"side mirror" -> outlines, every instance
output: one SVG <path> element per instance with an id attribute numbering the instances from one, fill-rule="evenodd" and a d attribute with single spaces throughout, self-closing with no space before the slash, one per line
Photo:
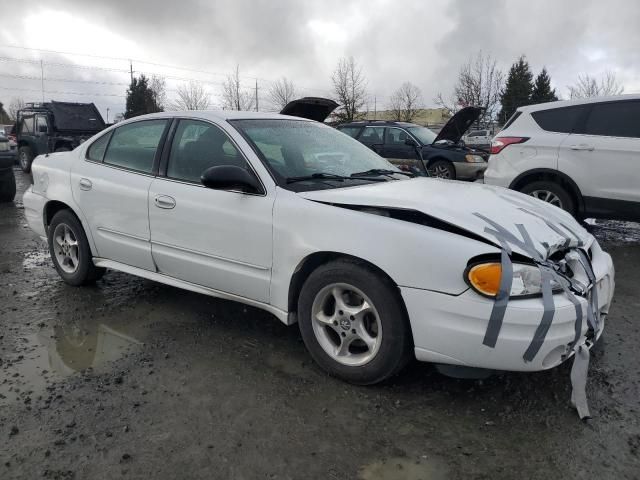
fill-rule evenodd
<path id="1" fill-rule="evenodd" d="M 416 147 L 418 146 L 417 142 L 412 138 L 411 137 L 407 137 L 404 143 L 409 146 Z"/>
<path id="2" fill-rule="evenodd" d="M 237 189 L 244 192 L 255 193 L 259 192 L 261 187 L 257 179 L 246 170 L 237 166 L 229 165 L 211 167 L 204 171 L 201 177 L 201 182 L 205 187 L 218 190 L 224 190 Z"/>

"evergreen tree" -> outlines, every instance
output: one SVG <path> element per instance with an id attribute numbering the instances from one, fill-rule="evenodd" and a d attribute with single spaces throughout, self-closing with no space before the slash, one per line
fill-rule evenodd
<path id="1" fill-rule="evenodd" d="M 501 98 L 502 108 L 499 115 L 498 120 L 503 123 L 508 120 L 518 107 L 530 104 L 533 85 L 532 81 L 533 77 L 529 64 L 526 60 L 524 54 L 510 68 L 505 88 L 502 93 Z"/>
<path id="2" fill-rule="evenodd" d="M 148 79 L 144 75 L 140 75 L 139 79 L 134 77 L 127 92 L 125 118 L 130 118 L 144 114 L 162 111 L 162 109 L 158 104 L 155 92 L 150 88 Z"/>
<path id="3" fill-rule="evenodd" d="M 550 78 L 545 68 L 544 67 L 536 78 L 534 84 L 530 103 L 533 104 L 544 103 L 558 100 L 554 89 L 551 88 Z"/>
<path id="4" fill-rule="evenodd" d="M 10 117 L 6 111 L 5 112 L 4 106 L 2 102 L 0 102 L 0 123 L 3 124 L 7 124 L 12 123 L 12 121 Z"/>

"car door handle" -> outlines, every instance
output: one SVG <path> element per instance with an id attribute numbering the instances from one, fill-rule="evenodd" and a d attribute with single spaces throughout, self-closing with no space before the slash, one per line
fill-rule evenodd
<path id="1" fill-rule="evenodd" d="M 169 196 L 165 195 L 159 195 L 154 198 L 155 205 L 159 208 L 168 209 L 172 209 L 176 206 L 176 202 L 175 199 Z"/>
<path id="2" fill-rule="evenodd" d="M 581 150 L 592 151 L 594 150 L 594 146 L 593 145 L 583 144 L 574 144 L 576 145 L 572 145 L 569 147 L 573 150 Z"/>
<path id="3" fill-rule="evenodd" d="M 79 182 L 80 189 L 86 191 L 88 191 L 92 189 L 92 183 L 89 179 L 85 178 L 81 178 Z"/>

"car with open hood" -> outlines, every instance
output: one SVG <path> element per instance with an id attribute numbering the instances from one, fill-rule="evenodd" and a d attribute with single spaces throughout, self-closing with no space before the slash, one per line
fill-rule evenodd
<path id="1" fill-rule="evenodd" d="M 457 112 L 444 126 L 438 134 L 423 126 L 406 122 L 371 120 L 362 120 L 343 124 L 336 127 L 341 131 L 350 135 L 396 165 L 433 176 L 447 179 L 474 180 L 481 178 L 487 167 L 488 152 L 467 146 L 461 141 L 464 134 L 478 118 L 483 110 L 479 107 L 466 107 Z"/>
<path id="2" fill-rule="evenodd" d="M 284 115 L 252 112 L 196 111 L 148 114 L 112 126 L 71 151 L 36 157 L 33 163 L 33 184 L 24 195 L 25 214 L 31 228 L 48 241 L 52 261 L 62 279 L 73 286 L 95 282 L 110 268 L 174 286 L 263 308 L 288 325 L 297 323 L 312 358 L 331 374 L 357 384 L 374 384 L 396 374 L 411 358 L 450 366 L 502 370 L 531 371 L 551 368 L 579 353 L 582 360 L 601 333 L 615 287 L 612 261 L 588 232 L 562 210 L 520 193 L 480 184 L 414 176 L 399 169 L 352 138 L 322 123 Z"/>

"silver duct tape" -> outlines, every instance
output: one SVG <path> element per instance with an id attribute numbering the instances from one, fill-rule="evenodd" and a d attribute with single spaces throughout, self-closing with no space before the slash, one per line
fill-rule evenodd
<path id="1" fill-rule="evenodd" d="M 501 241 L 502 248 L 501 257 L 501 277 L 498 294 L 497 294 L 493 305 L 488 324 L 483 341 L 484 345 L 494 348 L 501 328 L 509 299 L 512 285 L 513 272 L 513 268 L 510 256 L 511 250 L 505 242 Z"/>
<path id="2" fill-rule="evenodd" d="M 552 322 L 555 311 L 555 307 L 551 285 L 551 281 L 552 277 L 547 268 L 540 268 L 542 284 L 543 316 L 536 330 L 529 346 L 523 355 L 524 362 L 529 362 L 533 360 L 542 346 Z"/>
<path id="3" fill-rule="evenodd" d="M 572 239 L 566 232 L 564 232 L 558 227 L 552 223 L 542 216 L 525 208 L 520 208 L 520 210 L 531 215 L 536 217 L 542 220 L 547 226 L 549 228 L 555 232 L 562 237 L 565 241 L 563 248 L 566 249 L 570 247 Z M 548 251 L 548 244 L 546 247 Z M 577 246 L 578 241 L 576 241 Z"/>
<path id="4" fill-rule="evenodd" d="M 595 274 L 592 267 L 591 262 L 585 252 L 578 248 L 577 252 L 580 258 L 580 262 L 585 271 L 588 278 L 591 283 L 591 295 L 588 301 L 589 305 L 588 312 L 588 321 L 591 328 L 596 332 L 599 328 L 599 302 Z"/>
<path id="5" fill-rule="evenodd" d="M 572 385 L 571 402 L 576 409 L 581 420 L 591 418 L 586 395 L 586 385 L 590 354 L 588 348 L 584 345 L 579 345 L 575 347 L 574 360 L 570 375 Z"/>

